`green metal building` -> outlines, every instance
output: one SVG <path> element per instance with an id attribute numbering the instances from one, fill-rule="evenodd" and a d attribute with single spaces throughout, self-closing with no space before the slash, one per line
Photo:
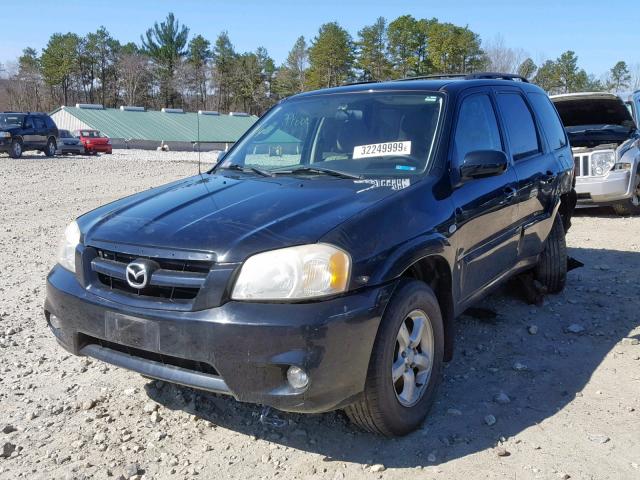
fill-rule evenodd
<path id="1" fill-rule="evenodd" d="M 100 104 L 77 104 L 76 107 L 63 106 L 50 113 L 58 128 L 73 131 L 83 129 L 95 129 L 110 137 L 115 148 L 138 148 L 155 149 L 163 143 L 173 150 L 194 150 L 199 141 L 202 150 L 215 149 L 225 150 L 229 145 L 237 141 L 242 134 L 256 121 L 258 117 L 240 113 L 220 114 L 216 112 L 203 111 L 197 112 L 184 112 L 179 109 L 164 109 L 160 111 L 148 111 L 140 107 L 103 108 Z"/>

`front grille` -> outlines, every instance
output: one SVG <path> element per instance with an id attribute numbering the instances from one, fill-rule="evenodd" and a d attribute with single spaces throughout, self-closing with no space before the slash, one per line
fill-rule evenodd
<path id="1" fill-rule="evenodd" d="M 100 346 L 136 357 L 192 371 L 209 375 L 220 376 L 215 368 L 208 363 L 171 356 L 127 346 L 104 340 L 94 337 L 83 335 L 81 341 L 86 344 L 95 344 Z"/>
<path id="2" fill-rule="evenodd" d="M 131 295 L 164 299 L 174 302 L 183 302 L 192 300 L 196 297 L 213 263 L 209 261 L 172 259 L 138 256 L 100 249 L 96 258 L 91 262 L 92 268 L 101 286 Z M 143 258 L 152 260 L 160 267 L 152 275 L 148 285 L 141 289 L 130 286 L 126 279 L 126 268 L 129 263 Z"/>
<path id="3" fill-rule="evenodd" d="M 590 154 L 580 154 L 574 156 L 575 172 L 576 177 L 590 176 Z"/>

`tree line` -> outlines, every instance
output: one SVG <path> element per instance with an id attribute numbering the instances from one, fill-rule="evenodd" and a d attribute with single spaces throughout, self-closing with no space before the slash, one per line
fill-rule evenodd
<path id="1" fill-rule="evenodd" d="M 432 19 L 418 19 L 405 14 L 389 22 L 383 17 L 359 30 L 355 39 L 337 22 L 324 23 L 310 42 L 302 36 L 297 39 L 283 64 L 278 66 L 262 46 L 251 52 L 237 52 L 227 32 L 221 32 L 212 43 L 201 34 L 191 35 L 190 29 L 169 13 L 163 21 L 157 22 L 140 36 L 139 43 L 120 43 L 103 27 L 83 37 L 71 32 L 53 34 L 42 51 L 27 46 L 13 66 L 5 67 L 0 83 L 0 109 L 46 111 L 61 105 L 80 103 L 100 103 L 107 107 L 134 105 L 150 108 L 175 107 L 193 110 L 243 111 L 259 115 L 280 99 L 300 92 L 358 81 L 377 81 L 441 73 L 470 73 L 478 71 L 499 71 L 519 74 L 553 94 L 590 90 L 621 91 L 640 88 L 640 67 L 633 75 L 625 61 L 617 61 L 604 78 L 598 78 L 579 67 L 576 53 L 568 50 L 554 60 L 536 62 L 523 51 L 506 47 L 500 36 L 483 44 L 479 36 L 467 27 Z"/>

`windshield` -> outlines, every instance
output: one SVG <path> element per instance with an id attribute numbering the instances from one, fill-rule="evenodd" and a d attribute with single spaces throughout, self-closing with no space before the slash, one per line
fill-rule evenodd
<path id="1" fill-rule="evenodd" d="M 95 138 L 101 138 L 103 137 L 99 131 L 91 130 L 83 130 L 79 133 L 82 137 Z"/>
<path id="2" fill-rule="evenodd" d="M 15 127 L 22 127 L 25 115 L 21 114 L 8 114 L 0 114 L 0 129 Z"/>
<path id="3" fill-rule="evenodd" d="M 424 171 L 432 151 L 444 100 L 442 94 L 429 92 L 411 92 L 367 93 L 320 95 L 286 101 L 277 106 L 258 122 L 250 132 L 224 159 L 220 168 L 257 169 L 275 174 L 293 173 L 297 170 L 318 174 L 323 169 L 360 176 L 377 175 L 416 174 Z"/>

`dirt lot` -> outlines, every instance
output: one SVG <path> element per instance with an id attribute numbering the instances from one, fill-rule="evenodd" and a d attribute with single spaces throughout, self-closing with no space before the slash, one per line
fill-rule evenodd
<path id="1" fill-rule="evenodd" d="M 0 158 L 0 479 L 36 479 L 135 478 L 156 479 L 193 478 L 303 478 L 464 479 L 497 478 L 520 479 L 640 479 L 640 467 L 640 218 L 615 218 L 604 209 L 580 212 L 568 237 L 571 255 L 586 265 L 570 272 L 564 294 L 547 297 L 542 307 L 527 305 L 512 288 L 505 288 L 483 302 L 499 314 L 495 319 L 459 318 L 455 360 L 448 364 L 437 404 L 421 430 L 401 439 L 389 440 L 363 433 L 350 426 L 341 413 L 307 416 L 271 412 L 261 423 L 261 407 L 147 380 L 138 375 L 91 360 L 70 356 L 57 346 L 42 316 L 46 274 L 55 261 L 59 239 L 65 225 L 78 214 L 125 195 L 197 172 L 194 154 L 126 151 L 96 158 Z"/>

